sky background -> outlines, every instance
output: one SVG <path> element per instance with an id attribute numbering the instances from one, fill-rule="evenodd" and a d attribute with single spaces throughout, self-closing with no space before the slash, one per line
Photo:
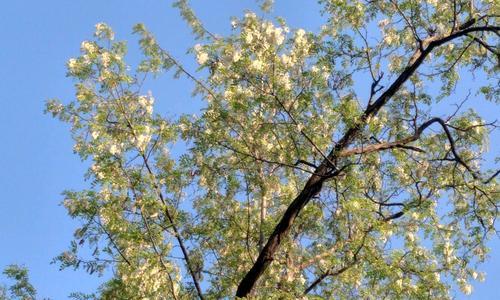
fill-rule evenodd
<path id="1" fill-rule="evenodd" d="M 193 58 L 187 55 L 186 51 L 194 42 L 188 28 L 167 0 L 47 0 L 41 1 L 15 0 L 3 1 L 0 7 L 0 117 L 1 146 L 0 155 L 0 269 L 11 263 L 23 264 L 29 268 L 31 278 L 41 297 L 64 300 L 73 291 L 93 292 L 104 279 L 88 275 L 82 271 L 65 270 L 61 272 L 56 265 L 50 265 L 51 259 L 66 249 L 77 223 L 69 218 L 60 203 L 62 199 L 60 193 L 65 189 L 81 189 L 86 187 L 83 177 L 86 167 L 72 151 L 72 145 L 67 126 L 43 113 L 45 99 L 56 97 L 64 101 L 74 98 L 73 81 L 65 76 L 65 62 L 71 57 L 78 56 L 81 40 L 92 38 L 95 23 L 106 22 L 115 30 L 117 40 L 128 40 L 131 48 L 136 49 L 136 38 L 131 35 L 133 25 L 141 21 L 156 35 L 161 45 L 182 61 L 190 70 L 194 70 Z M 191 99 L 192 84 L 186 80 L 172 80 L 168 73 L 149 85 L 156 99 L 158 109 L 168 115 L 199 110 L 200 105 L 198 101 Z M 245 9 L 257 9 L 254 1 L 215 0 L 207 1 L 192 1 L 194 8 L 209 30 L 219 33 L 227 33 L 230 28 L 230 16 L 241 16 Z M 316 8 L 316 1 L 298 0 L 278 0 L 274 12 L 286 18 L 292 28 L 302 27 L 311 30 L 319 29 L 321 19 Z M 490 244 L 493 248 L 492 259 L 481 269 L 489 273 L 486 282 L 475 286 L 471 299 L 495 299 L 500 281 L 500 244 L 497 239 Z M 494 117 L 497 112 L 488 107 L 476 106 Z M 497 139 L 490 144 L 493 151 L 496 146 Z M 462 294 L 458 299 L 467 299 Z"/>

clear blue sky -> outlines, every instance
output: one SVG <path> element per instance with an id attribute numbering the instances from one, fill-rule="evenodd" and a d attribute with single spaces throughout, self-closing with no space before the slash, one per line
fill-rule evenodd
<path id="1" fill-rule="evenodd" d="M 43 113 L 44 101 L 48 98 L 57 97 L 63 100 L 73 97 L 73 82 L 65 76 L 65 63 L 68 58 L 78 55 L 80 42 L 91 37 L 95 23 L 103 21 L 111 25 L 117 34 L 117 39 L 128 39 L 133 47 L 135 39 L 130 36 L 132 25 L 142 21 L 155 33 L 162 45 L 183 61 L 188 61 L 185 51 L 193 42 L 188 29 L 167 0 L 132 0 L 128 1 L 112 0 L 49 0 L 39 1 L 13 0 L 3 2 L 0 8 L 0 126 L 2 145 L 0 149 L 0 269 L 11 263 L 25 264 L 30 270 L 32 281 L 39 291 L 40 296 L 55 299 L 66 299 L 69 293 L 75 291 L 89 292 L 94 290 L 102 280 L 79 271 L 67 270 L 60 272 L 56 265 L 50 265 L 51 259 L 65 249 L 76 226 L 59 204 L 61 200 L 60 192 L 66 188 L 79 189 L 84 188 L 83 175 L 86 166 L 72 152 L 72 146 L 67 127 Z M 162 111 L 169 111 L 169 115 L 197 109 L 199 104 L 190 98 L 191 84 L 185 80 L 174 81 L 168 76 L 163 76 L 150 86 Z M 211 1 L 191 1 L 207 27 L 214 32 L 228 32 L 230 15 L 240 15 L 245 8 L 255 9 L 254 1 L 215 0 Z M 318 28 L 320 19 L 314 1 L 300 0 L 277 0 L 276 13 L 286 17 L 291 27 L 304 27 L 312 30 Z M 500 244 L 497 239 L 491 244 L 494 248 L 490 262 L 482 268 L 488 273 L 487 282 L 476 286 L 472 299 L 493 299 L 498 293 L 496 284 L 500 283 Z"/>

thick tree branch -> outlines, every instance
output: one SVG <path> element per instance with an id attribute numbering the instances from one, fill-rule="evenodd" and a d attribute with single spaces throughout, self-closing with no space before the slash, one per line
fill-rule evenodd
<path id="1" fill-rule="evenodd" d="M 320 192 L 328 174 L 330 173 L 331 162 L 335 161 L 339 156 L 339 154 L 349 146 L 365 125 L 368 118 L 377 114 L 380 110 L 415 72 L 434 49 L 450 41 L 473 32 L 498 32 L 500 27 L 496 26 L 486 26 L 470 27 L 475 24 L 475 20 L 472 20 L 459 26 L 459 30 L 447 36 L 433 36 L 423 41 L 421 49 L 417 50 L 408 65 L 384 93 L 380 95 L 378 99 L 368 106 L 357 124 L 349 128 L 334 147 L 327 157 L 318 167 L 306 183 L 303 189 L 288 207 L 283 216 L 275 228 L 251 269 L 247 273 L 239 284 L 236 294 L 237 297 L 246 297 L 254 287 L 257 281 L 272 262 L 281 242 L 286 238 L 297 216 L 304 206 L 315 196 Z M 339 172 L 333 172 L 330 176 L 336 176 Z"/>

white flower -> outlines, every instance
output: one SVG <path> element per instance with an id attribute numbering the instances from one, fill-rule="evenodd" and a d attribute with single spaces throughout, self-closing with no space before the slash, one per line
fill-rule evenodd
<path id="1" fill-rule="evenodd" d="M 77 66 L 77 60 L 74 58 L 72 58 L 68 60 L 68 64 L 67 64 L 70 71 L 73 72 L 76 70 Z"/>
<path id="2" fill-rule="evenodd" d="M 461 288 L 461 289 L 464 293 L 466 295 L 470 295 L 472 293 L 473 287 L 469 284 L 464 284 Z"/>
<path id="3" fill-rule="evenodd" d="M 253 35 L 251 33 L 247 33 L 245 36 L 245 41 L 247 44 L 251 44 L 253 40 Z"/>
<path id="4" fill-rule="evenodd" d="M 205 64 L 208 60 L 208 54 L 204 52 L 201 52 L 197 54 L 197 62 L 201 65 Z"/>
<path id="5" fill-rule="evenodd" d="M 64 110 L 65 106 L 62 104 L 58 102 L 54 102 L 50 104 L 52 105 L 51 106 L 50 111 L 55 114 L 59 114 L 60 113 Z M 78 144 L 75 145 L 75 146 L 76 147 Z"/>
<path id="6" fill-rule="evenodd" d="M 270 36 L 273 35 L 274 31 L 274 27 L 272 23 L 270 22 L 266 22 L 262 24 L 262 26 L 265 32 L 265 34 Z"/>
<path id="7" fill-rule="evenodd" d="M 104 173 L 100 171 L 100 167 L 97 165 L 93 164 L 91 167 L 92 172 L 95 174 L 98 179 L 103 179 L 104 177 Z"/>
<path id="8" fill-rule="evenodd" d="M 356 210 L 359 209 L 361 208 L 359 207 L 361 207 L 359 202 L 357 200 L 353 200 L 351 203 L 351 207 Z"/>
<path id="9" fill-rule="evenodd" d="M 138 136 L 136 140 L 136 146 L 141 150 L 145 150 L 146 146 L 150 139 L 150 136 L 145 134 L 142 134 Z"/>
<path id="10" fill-rule="evenodd" d="M 241 58 L 241 53 L 239 51 L 235 51 L 233 54 L 232 60 L 234 61 L 232 62 L 236 62 L 240 60 Z"/>
<path id="11" fill-rule="evenodd" d="M 94 54 L 97 50 L 97 48 L 92 42 L 84 41 L 81 44 L 81 50 L 89 54 Z"/>
<path id="12" fill-rule="evenodd" d="M 154 99 L 151 94 L 148 97 L 144 96 L 139 96 L 138 101 L 141 107 L 145 110 L 147 114 L 151 115 L 153 111 L 153 107 Z"/>
<path id="13" fill-rule="evenodd" d="M 113 40 L 114 38 L 114 34 L 111 29 L 107 24 L 103 23 L 99 23 L 95 25 L 96 30 L 95 32 L 95 36 L 100 37 L 108 38 L 109 40 Z"/>
<path id="14" fill-rule="evenodd" d="M 203 52 L 203 48 L 200 44 L 196 44 L 194 47 L 194 49 L 196 53 L 196 58 L 199 65 L 201 65 L 205 64 L 208 60 L 209 56 L 208 55 L 204 50 Z"/>
<path id="15" fill-rule="evenodd" d="M 112 75 L 112 74 L 109 70 L 105 69 L 101 72 L 101 74 L 98 79 L 101 82 L 103 82 L 109 79 Z"/>
<path id="16" fill-rule="evenodd" d="M 231 27 L 234 29 L 238 26 L 238 22 L 237 21 L 233 19 L 232 21 L 231 19 Z"/>
<path id="17" fill-rule="evenodd" d="M 226 100 L 230 100 L 233 96 L 234 95 L 233 91 L 229 90 L 225 90 L 227 91 L 224 91 L 224 97 Z"/>
<path id="18" fill-rule="evenodd" d="M 470 125 L 476 134 L 480 134 L 482 132 L 481 123 L 476 120 L 472 120 Z"/>
<path id="19" fill-rule="evenodd" d="M 254 70 L 258 71 L 262 70 L 263 66 L 263 62 L 258 59 L 252 61 L 251 66 Z"/>
<path id="20" fill-rule="evenodd" d="M 291 57 L 285 54 L 282 54 L 281 56 L 281 60 L 284 65 L 287 66 L 291 65 L 292 60 Z"/>
<path id="21" fill-rule="evenodd" d="M 150 135 L 151 129 L 150 127 L 145 127 L 144 132 L 136 136 L 135 143 L 138 149 L 142 151 L 144 151 L 146 148 L 148 144 L 151 139 L 151 133 Z"/>
<path id="22" fill-rule="evenodd" d="M 279 28 L 277 28 L 274 33 L 276 42 L 277 45 L 281 45 L 284 42 L 285 38 L 283 34 L 282 35 L 283 29 Z"/>
<path id="23" fill-rule="evenodd" d="M 118 145 L 112 144 L 109 149 L 109 152 L 113 155 L 119 154 L 120 152 L 119 148 L 116 146 Z"/>
<path id="24" fill-rule="evenodd" d="M 102 63 L 104 67 L 108 67 L 109 66 L 111 61 L 111 57 L 109 53 L 107 52 L 103 52 L 105 53 L 102 53 L 101 57 Z"/>
<path id="25" fill-rule="evenodd" d="M 107 26 L 105 23 L 98 23 L 95 25 L 96 31 L 96 32 L 100 32 L 104 30 L 106 30 Z"/>
<path id="26" fill-rule="evenodd" d="M 92 130 L 91 135 L 93 139 L 97 139 L 99 136 L 99 132 L 97 131 L 93 131 Z"/>
<path id="27" fill-rule="evenodd" d="M 386 35 L 384 38 L 384 42 L 389 45 L 392 43 L 393 39 L 394 38 L 390 35 Z"/>
<path id="28" fill-rule="evenodd" d="M 256 14 L 252 12 L 247 12 L 249 13 L 245 13 L 244 17 L 246 18 L 244 19 L 254 19 L 256 18 Z"/>
<path id="29" fill-rule="evenodd" d="M 397 279 L 399 280 L 395 280 L 397 281 L 395 282 L 398 287 L 401 288 L 403 284 L 403 280 L 401 279 Z"/>
<path id="30" fill-rule="evenodd" d="M 402 166 L 397 166 L 395 169 L 395 171 L 401 181 L 402 182 L 404 183 L 409 180 L 409 176 L 407 174 L 405 170 Z"/>
<path id="31" fill-rule="evenodd" d="M 374 188 L 376 191 L 380 191 L 380 190 L 382 186 L 382 182 L 380 176 L 374 176 L 373 181 Z"/>
<path id="32" fill-rule="evenodd" d="M 279 76 L 278 79 L 281 84 L 282 84 L 286 91 L 287 90 L 291 90 L 292 88 L 292 86 L 288 72 L 282 76 Z"/>
<path id="33" fill-rule="evenodd" d="M 422 177 L 425 173 L 429 167 L 429 163 L 426 161 L 423 162 L 417 166 L 417 175 L 418 177 Z"/>
<path id="34" fill-rule="evenodd" d="M 305 36 L 306 32 L 304 31 L 306 30 L 300 29 L 296 31 L 295 38 L 295 42 L 297 45 L 301 45 L 301 46 L 306 44 L 307 42 L 307 40 Z"/>
<path id="35" fill-rule="evenodd" d="M 283 43 L 285 38 L 283 34 L 283 29 L 281 28 L 275 28 L 274 25 L 270 22 L 266 22 L 262 24 L 264 31 L 264 32 L 267 37 L 269 43 L 273 44 L 280 45 Z"/>
<path id="36" fill-rule="evenodd" d="M 453 250 L 452 246 L 449 241 L 446 241 L 443 248 L 443 255 L 444 255 L 447 262 L 450 263 L 453 259 L 454 261 L 455 256 L 453 254 L 454 248 Z"/>
<path id="37" fill-rule="evenodd" d="M 474 280 L 477 279 L 478 275 L 478 273 L 474 271 L 473 273 L 472 271 L 472 277 Z"/>
<path id="38" fill-rule="evenodd" d="M 407 238 L 409 242 L 414 242 L 415 240 L 415 236 L 412 232 L 408 232 L 406 235 L 406 239 Z"/>
<path id="39" fill-rule="evenodd" d="M 388 20 L 390 19 L 384 19 L 378 22 L 378 26 L 381 28 L 383 28 L 388 25 L 390 21 Z"/>

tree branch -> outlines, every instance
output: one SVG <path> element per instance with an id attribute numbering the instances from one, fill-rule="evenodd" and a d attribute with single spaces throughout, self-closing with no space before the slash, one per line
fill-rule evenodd
<path id="1" fill-rule="evenodd" d="M 471 27 L 477 21 L 473 20 L 459 26 L 459 30 L 447 36 L 434 36 L 424 40 L 422 50 L 418 49 L 410 61 L 409 64 L 389 87 L 373 104 L 369 105 L 361 117 L 358 123 L 349 128 L 332 150 L 315 171 L 313 175 L 307 181 L 303 189 L 299 194 L 292 202 L 287 209 L 263 248 L 253 266 L 243 278 L 238 287 L 236 294 L 237 297 L 246 297 L 254 287 L 257 281 L 268 267 L 274 259 L 274 255 L 282 241 L 286 238 L 297 216 L 304 206 L 315 196 L 321 191 L 324 182 L 330 172 L 331 162 L 335 160 L 344 149 L 349 146 L 364 126 L 368 118 L 377 114 L 379 110 L 383 107 L 402 86 L 415 72 L 431 52 L 435 48 L 455 39 L 472 32 L 498 32 L 500 27 L 496 26 L 485 26 Z M 337 176 L 339 172 L 332 172 L 331 177 Z"/>

